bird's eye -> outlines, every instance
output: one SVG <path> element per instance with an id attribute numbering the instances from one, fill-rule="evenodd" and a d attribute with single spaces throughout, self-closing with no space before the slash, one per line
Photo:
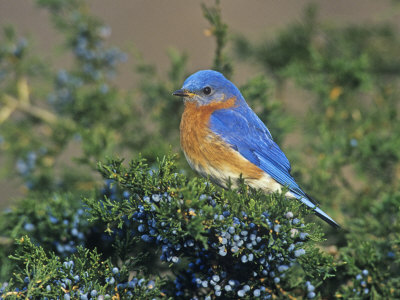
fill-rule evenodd
<path id="1" fill-rule="evenodd" d="M 208 86 L 207 86 L 203 88 L 203 92 L 205 95 L 209 95 L 211 92 L 211 88 Z"/>

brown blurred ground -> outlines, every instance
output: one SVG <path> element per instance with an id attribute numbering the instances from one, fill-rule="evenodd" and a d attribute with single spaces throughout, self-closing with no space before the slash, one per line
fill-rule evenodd
<path id="1" fill-rule="evenodd" d="M 125 50 L 137 49 L 147 61 L 158 66 L 162 73 L 168 66 L 167 48 L 173 47 L 189 54 L 190 61 L 189 69 L 193 71 L 211 66 L 214 50 L 214 39 L 204 36 L 204 31 L 208 26 L 200 8 L 201 3 L 211 4 L 215 1 L 159 0 L 112 1 L 106 0 L 93 0 L 88 2 L 93 12 L 112 28 L 110 43 L 116 45 Z M 221 0 L 223 19 L 229 25 L 231 32 L 239 32 L 254 40 L 268 34 L 272 35 L 287 24 L 301 19 L 304 7 L 313 1 L 301 0 L 269 1 L 251 0 Z M 69 61 L 57 61 L 61 51 L 54 53 L 53 49 L 60 50 L 60 40 L 52 27 L 46 11 L 38 9 L 32 0 L 0 0 L 0 27 L 10 23 L 17 28 L 19 34 L 33 38 L 37 54 L 54 62 L 56 67 L 65 66 Z M 361 0 L 324 0 L 316 2 L 319 8 L 319 19 L 337 24 L 360 23 L 374 23 L 392 19 L 391 1 Z M 19 187 L 17 180 L 0 180 L 0 207 L 23 192 Z M 126 87 L 134 86 L 136 78 L 133 74 L 134 59 L 132 56 L 122 68 L 117 80 L 120 85 Z M 287 92 L 288 110 L 295 111 L 304 109 L 304 94 L 291 88 Z M 238 65 L 235 71 L 234 81 L 239 84 L 244 82 L 250 73 L 260 71 L 248 66 Z M 400 25 L 399 17 L 396 25 Z"/>

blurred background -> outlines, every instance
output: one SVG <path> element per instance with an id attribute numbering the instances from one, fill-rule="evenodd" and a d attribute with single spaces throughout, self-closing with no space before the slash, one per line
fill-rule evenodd
<path id="1" fill-rule="evenodd" d="M 127 54 L 127 59 L 119 64 L 115 75 L 111 80 L 116 87 L 131 90 L 139 89 L 141 75 L 137 73 L 138 65 L 144 62 L 151 64 L 160 76 L 166 76 L 171 65 L 171 52 L 179 52 L 187 56 L 185 69 L 186 75 L 197 70 L 212 67 L 216 45 L 215 40 L 210 32 L 210 23 L 204 18 L 201 8 L 202 3 L 209 5 L 214 1 L 153 1 L 111 2 L 99 0 L 87 2 L 87 11 L 107 25 L 106 44 L 116 46 Z M 270 39 L 271 41 L 293 24 L 303 24 L 305 11 L 313 1 L 222 1 L 220 6 L 222 10 L 223 20 L 229 27 L 228 42 L 225 46 L 226 51 L 235 61 L 235 69 L 231 79 L 237 84 L 243 84 L 252 77 L 265 71 L 260 63 L 235 57 L 235 40 L 239 35 L 254 43 L 261 43 Z M 47 1 L 0 0 L 0 27 L 13 26 L 18 37 L 24 37 L 24 41 L 29 42 L 29 52 L 45 63 L 47 71 L 55 73 L 72 67 L 74 63 L 74 55 L 69 50 L 63 34 L 55 28 L 51 13 L 38 4 Z M 400 24 L 399 12 L 395 1 L 344 1 L 318 1 L 316 6 L 318 23 L 328 27 L 345 28 L 351 26 L 369 26 L 389 24 L 397 30 Z M 289 78 L 284 87 L 280 87 L 275 99 L 282 103 L 284 112 L 295 116 L 299 114 L 303 115 L 309 110 L 310 99 L 316 98 L 310 92 L 293 84 L 293 78 Z M 1 206 L 26 192 L 26 188 L 18 175 L 6 167 L 6 158 L 3 150 L 0 154 L 1 171 L 0 190 L 2 196 L 0 200 Z M 285 148 L 289 157 L 300 137 L 296 131 L 297 124 L 286 137 L 282 137 L 282 142 L 291 146 Z M 80 145 L 69 145 L 59 159 L 67 164 L 75 155 Z M 47 95 L 39 94 L 44 99 L 36 99 L 43 104 L 47 102 Z M 167 96 L 160 95 L 159 102 L 170 101 Z M 19 117 L 19 112 L 14 112 L 10 118 L 14 120 Z M 17 134 L 11 138 L 18 140 L 23 138 Z M 263 120 L 270 126 L 275 126 L 268 120 Z M 321 32 L 322 39 L 329 38 Z M 47 77 L 48 83 L 53 79 Z"/>
<path id="2" fill-rule="evenodd" d="M 125 49 L 133 47 L 140 51 L 145 59 L 152 62 L 162 71 L 167 71 L 169 61 L 166 51 L 170 46 L 186 52 L 190 55 L 190 62 L 189 67 L 195 70 L 208 67 L 213 58 L 215 44 L 213 39 L 203 33 L 209 26 L 200 9 L 202 3 L 210 4 L 214 1 L 194 1 L 174 0 L 166 2 L 161 0 L 151 1 L 111 2 L 104 0 L 98 1 L 88 1 L 90 12 L 109 25 L 112 30 L 109 42 Z M 298 1 L 291 0 L 282 2 L 274 1 L 220 1 L 224 20 L 229 26 L 231 33 L 241 33 L 253 41 L 268 36 L 272 37 L 286 26 L 294 22 L 301 22 L 305 7 L 311 3 L 316 3 L 318 7 L 318 16 L 319 20 L 339 26 L 345 26 L 351 24 L 374 24 L 390 21 L 399 26 L 398 14 L 393 11 L 393 1 L 353 1 L 349 2 L 344 0 L 334 1 Z M 0 0 L 0 22 L 1 26 L 12 24 L 18 29 L 19 34 L 34 38 L 34 51 L 46 59 L 53 59 L 57 67 L 66 66 L 66 59 L 54 59 L 54 51 L 48 51 L 60 45 L 62 38 L 52 25 L 49 13 L 36 5 L 34 1 L 26 1 L 20 0 L 12 1 Z M 130 62 L 120 66 L 120 73 L 124 75 L 119 76 L 117 82 L 124 86 L 129 86 L 135 83 L 132 67 L 134 60 L 130 58 Z M 235 75 L 235 80 L 240 83 L 244 82 L 249 73 L 243 74 L 238 71 Z"/>
<path id="3" fill-rule="evenodd" d="M 124 158 L 126 163 L 140 155 L 154 168 L 158 159 L 171 152 L 177 154 L 178 168 L 190 178 L 197 176 L 190 170 L 179 147 L 179 123 L 184 104 L 170 93 L 180 87 L 187 76 L 200 69 L 214 69 L 221 72 L 238 86 L 249 104 L 266 124 L 292 164 L 292 174 L 308 194 L 320 201 L 323 209 L 345 228 L 339 232 L 323 225 L 327 241 L 320 247 L 330 258 L 337 277 L 323 279 L 325 297 L 350 298 L 362 294 L 367 298 L 398 298 L 400 289 L 400 119 L 399 115 L 400 41 L 400 1 L 176 1 L 105 1 L 60 0 L 12 1 L 0 0 L 0 156 L 0 206 L 8 215 L 0 225 L 6 236 L 13 239 L 32 232 L 32 224 L 43 224 L 35 233 L 39 240 L 47 237 L 44 232 L 55 235 L 45 212 L 56 199 L 60 216 L 68 203 L 75 219 L 87 222 L 76 211 L 83 212 L 81 198 L 100 190 L 105 194 L 111 187 L 98 174 L 98 163 L 110 158 Z M 4 268 L 1 275 L 5 278 L 10 269 Z M 1 256 L 6 260 L 10 252 L 5 251 Z M 13 211 L 5 209 L 15 203 Z M 50 247 L 58 251 L 49 239 Z"/>
<path id="4" fill-rule="evenodd" d="M 219 68 L 238 85 L 249 91 L 251 105 L 257 110 L 293 163 L 295 172 L 306 179 L 319 156 L 333 156 L 336 150 L 322 151 L 326 145 L 312 153 L 309 143 L 323 142 L 322 135 L 329 129 L 309 129 L 315 125 L 322 126 L 320 120 L 311 120 L 314 113 L 325 113 L 324 122 L 340 113 L 349 114 L 343 120 L 356 121 L 362 114 L 356 103 L 362 98 L 362 105 L 367 108 L 371 103 L 371 76 L 365 71 L 380 72 L 378 80 L 395 74 L 398 61 L 391 61 L 389 56 L 397 45 L 397 36 L 389 36 L 397 32 L 400 24 L 398 4 L 392 1 L 321 1 L 315 4 L 309 1 L 249 1 L 222 1 L 218 7 L 220 14 L 206 8 L 215 2 L 209 1 L 134 1 L 129 3 L 101 1 L 89 1 L 74 12 L 74 17 L 66 16 L 71 7 L 59 5 L 56 1 L 0 1 L 0 26 L 5 28 L 2 40 L 3 54 L 2 65 L 4 70 L 15 71 L 2 76 L 2 95 L 8 95 L 7 90 L 18 96 L 25 95 L 33 108 L 37 107 L 56 118 L 63 116 L 67 122 L 55 122 L 29 112 L 30 108 L 14 107 L 6 100 L 2 101 L 2 131 L 1 160 L 2 169 L 1 192 L 1 206 L 31 189 L 48 189 L 71 184 L 75 167 L 88 174 L 86 189 L 92 188 L 91 169 L 95 169 L 96 161 L 108 155 L 118 155 L 129 159 L 139 152 L 153 159 L 167 151 L 170 144 L 174 152 L 179 152 L 177 133 L 182 103 L 170 97 L 171 91 L 180 86 L 187 75 L 199 69 Z M 366 174 L 355 175 L 353 163 L 343 157 L 332 163 L 331 170 L 338 169 L 358 191 L 364 182 L 358 180 Z M 347 89 L 349 93 L 346 105 L 337 112 L 332 103 L 320 103 L 326 99 L 347 98 Z M 353 123 L 346 137 L 354 145 L 357 140 L 354 135 L 358 127 Z M 110 123 L 95 124 L 110 107 Z M 94 58 L 96 54 L 104 56 L 110 70 L 100 66 L 102 57 Z M 21 52 L 9 61 L 6 52 L 10 50 Z M 303 135 L 313 136 L 317 132 L 317 141 L 305 139 Z M 90 36 L 90 26 L 95 27 L 97 36 Z M 121 123 L 108 131 L 104 128 L 116 123 Z M 340 121 L 337 125 L 348 131 Z M 91 133 L 83 131 L 93 126 Z M 81 140 L 87 134 L 90 141 Z M 330 129 L 335 124 L 326 124 Z"/>

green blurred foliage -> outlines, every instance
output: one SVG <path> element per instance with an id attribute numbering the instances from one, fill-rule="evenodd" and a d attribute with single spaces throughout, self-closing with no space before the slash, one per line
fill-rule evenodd
<path id="1" fill-rule="evenodd" d="M 158 160 L 170 151 L 179 152 L 179 123 L 183 104 L 171 95 L 191 72 L 187 67 L 191 56 L 176 49 L 168 49 L 170 66 L 166 74 L 160 74 L 153 63 L 144 61 L 138 53 L 134 62 L 139 79 L 133 90 L 117 88 L 114 79 L 118 66 L 128 56 L 106 42 L 111 29 L 92 15 L 86 2 L 79 0 L 37 0 L 38 5 L 49 11 L 55 27 L 63 38 L 64 55 L 72 55 L 74 62 L 69 69 L 55 71 L 49 63 L 32 55 L 30 40 L 20 37 L 11 26 L 4 28 L 0 46 L 0 152 L 5 163 L 0 172 L 9 177 L 20 176 L 27 187 L 27 196 L 1 216 L 0 279 L 9 282 L 8 291 L 24 284 L 24 277 L 38 276 L 25 281 L 33 299 L 45 290 L 49 297 L 66 294 L 61 282 L 50 282 L 50 290 L 33 282 L 65 278 L 53 268 L 60 268 L 61 260 L 82 261 L 75 274 L 82 278 L 90 258 L 108 262 L 89 270 L 89 278 L 99 278 L 91 288 L 111 296 L 110 268 L 125 263 L 125 267 L 116 273 L 115 284 L 125 284 L 131 279 L 127 274 L 132 271 L 137 279 L 129 292 L 144 297 L 169 297 L 160 290 L 177 291 L 178 285 L 172 278 L 184 287 L 178 296 L 184 298 L 191 292 L 186 265 L 194 259 L 193 254 L 179 251 L 179 263 L 158 262 L 160 248 L 147 244 L 140 235 L 129 236 L 130 230 L 138 230 L 138 223 L 125 223 L 142 207 L 161 225 L 162 220 L 172 225 L 164 234 L 171 242 L 182 243 L 181 238 L 192 238 L 197 245 L 212 248 L 218 229 L 230 225 L 228 220 L 216 220 L 214 214 L 221 215 L 229 208 L 231 215 L 239 217 L 245 211 L 247 218 L 262 228 L 269 228 L 260 217 L 266 210 L 284 224 L 283 230 L 292 230 L 283 215 L 289 211 L 301 216 L 306 215 L 302 209 L 283 200 L 281 195 L 264 196 L 256 192 L 224 191 L 199 179 L 190 179 L 179 173 L 194 177 L 183 158 Z M 224 20 L 217 0 L 215 5 L 198 8 L 210 25 L 208 32 L 216 40 L 215 55 L 209 66 L 232 78 L 238 62 L 253 64 L 257 73 L 239 88 L 250 105 L 268 126 L 280 146 L 294 129 L 299 136 L 297 146 L 284 150 L 292 162 L 294 175 L 307 192 L 322 202 L 324 209 L 344 226 L 344 231 L 335 231 L 324 226 L 326 242 L 316 224 L 306 223 L 304 230 L 311 235 L 296 268 L 291 268 L 280 284 L 267 278 L 266 288 L 275 298 L 308 297 L 358 299 L 398 298 L 400 287 L 399 265 L 400 249 L 399 225 L 400 133 L 399 102 L 400 45 L 399 32 L 392 23 L 349 25 L 325 24 L 319 20 L 317 6 L 306 7 L 302 20 L 289 25 L 275 35 L 251 41 L 239 33 L 231 34 Z M 293 101 L 284 97 L 290 83 L 310 96 L 308 114 L 290 114 L 284 105 Z M 108 180 L 104 189 L 96 172 L 97 162 L 117 155 L 136 158 L 140 153 L 147 161 L 136 159 L 126 169 L 117 158 L 99 166 L 103 177 Z M 169 192 L 172 185 L 175 193 L 168 205 L 159 205 L 153 212 L 145 197 Z M 78 148 L 78 154 L 66 164 L 61 160 L 67 147 Z M 227 261 L 219 258 L 215 270 L 226 273 Z M 202 194 L 216 200 L 215 207 L 199 200 Z M 156 278 L 157 288 L 153 289 L 153 284 L 136 285 L 144 275 L 146 282 Z M 81 294 L 90 291 L 87 280 L 76 288 Z M 273 250 L 287 254 L 283 240 Z M 259 281 L 249 281 L 250 288 L 256 292 Z M 170 277 L 166 279 L 155 276 L 159 269 Z M 270 239 L 269 233 L 259 229 L 263 239 Z M 9 295 L 16 298 L 28 295 L 24 292 Z M 194 290 L 202 298 L 208 290 Z M 193 218 L 191 209 L 203 212 Z M 226 49 L 231 43 L 235 47 L 232 54 Z M 35 263 L 43 264 L 43 268 L 31 269 Z M 219 295 L 211 290 L 212 299 Z M 197 269 L 197 276 L 206 276 Z"/>

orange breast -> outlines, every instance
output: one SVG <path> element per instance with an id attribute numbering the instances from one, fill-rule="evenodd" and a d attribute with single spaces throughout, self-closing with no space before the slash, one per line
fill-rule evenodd
<path id="1" fill-rule="evenodd" d="M 218 136 L 209 129 L 209 122 L 211 114 L 216 110 L 235 106 L 235 99 L 233 98 L 223 102 L 215 102 L 208 105 L 200 106 L 193 102 L 185 101 L 185 109 L 181 119 L 180 130 L 181 145 L 187 159 L 191 166 L 197 171 L 204 176 L 210 176 L 212 180 L 222 185 L 229 177 L 239 177 L 241 173 L 245 179 L 258 179 L 262 177 L 264 172 L 259 168 L 251 163 L 228 145 Z"/>

